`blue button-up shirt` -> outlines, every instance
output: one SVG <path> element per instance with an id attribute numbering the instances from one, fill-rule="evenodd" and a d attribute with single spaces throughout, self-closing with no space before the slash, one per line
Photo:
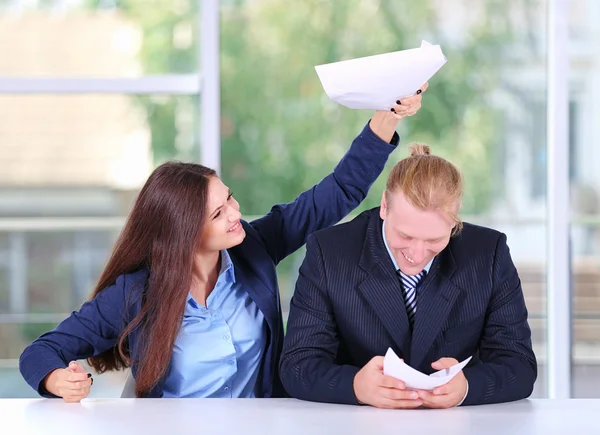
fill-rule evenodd
<path id="1" fill-rule="evenodd" d="M 183 397 L 242 398 L 255 397 L 256 384 L 266 344 L 267 329 L 263 314 L 245 291 L 243 283 L 236 282 L 233 263 L 227 251 L 221 251 L 221 270 L 215 287 L 208 297 L 206 308 L 197 303 L 190 293 L 188 296 L 182 326 L 176 341 L 164 388 L 164 397 Z"/>

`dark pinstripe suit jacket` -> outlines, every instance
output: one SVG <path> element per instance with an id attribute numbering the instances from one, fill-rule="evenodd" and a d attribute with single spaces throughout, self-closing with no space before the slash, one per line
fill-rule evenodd
<path id="1" fill-rule="evenodd" d="M 432 373 L 431 363 L 442 357 L 453 357 L 460 361 L 472 355 L 472 360 L 463 371 L 469 383 L 469 391 L 463 405 L 503 402 L 525 398 L 531 394 L 537 374 L 536 360 L 531 345 L 531 335 L 520 280 L 509 253 L 504 234 L 490 229 L 468 224 L 435 259 L 429 272 L 418 289 L 418 302 L 414 328 L 411 334 L 399 280 L 383 241 L 379 209 L 372 209 L 361 214 L 351 222 L 318 232 L 308 240 L 306 255 L 292 300 L 280 369 L 282 383 L 289 394 L 300 399 L 327 402 L 357 404 L 353 389 L 353 377 L 373 356 L 384 355 L 389 346 L 411 366 L 425 373 Z"/>

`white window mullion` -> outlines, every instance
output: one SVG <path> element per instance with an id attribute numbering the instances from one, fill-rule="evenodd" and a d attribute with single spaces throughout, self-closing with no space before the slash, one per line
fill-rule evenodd
<path id="1" fill-rule="evenodd" d="M 168 94 L 191 95 L 201 94 L 201 74 L 188 74 L 186 75 L 174 75 L 150 76 L 135 78 L 103 78 L 81 77 L 67 77 L 63 78 L 55 77 L 44 78 L 30 77 L 0 77 L 0 94 L 94 94 L 99 93 L 122 94 Z"/>
<path id="2" fill-rule="evenodd" d="M 200 108 L 201 112 L 200 129 L 200 163 L 215 170 L 220 174 L 221 170 L 220 103 L 220 63 L 219 59 L 220 43 L 219 29 L 220 25 L 220 2 L 212 0 L 201 0 L 200 38 L 201 44 L 199 53 L 201 61 L 200 67 L 203 73 L 203 91 L 200 96 Z"/>
<path id="3" fill-rule="evenodd" d="M 568 20 L 569 4 L 568 0 L 549 0 L 548 5 L 548 56 L 547 71 L 548 75 L 547 124 L 547 204 L 548 222 L 547 233 L 548 237 L 547 270 L 547 324 L 548 396 L 552 399 L 566 399 L 571 397 L 571 333 L 572 329 L 570 271 L 571 258 L 570 254 L 569 193 L 569 115 Z"/>

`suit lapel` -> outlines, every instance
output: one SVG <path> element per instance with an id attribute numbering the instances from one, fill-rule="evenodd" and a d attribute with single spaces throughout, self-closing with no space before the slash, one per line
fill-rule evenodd
<path id="1" fill-rule="evenodd" d="M 408 357 L 410 350 L 410 330 L 408 318 L 400 283 L 392 262 L 385 248 L 381 228 L 382 222 L 378 215 L 378 208 L 372 212 L 368 223 L 366 236 L 359 265 L 368 274 L 358 287 L 362 294 L 378 316 L 404 358 Z"/>
<path id="2" fill-rule="evenodd" d="M 272 393 L 273 383 L 276 377 L 277 361 L 283 334 L 283 327 L 281 316 L 279 294 L 275 275 L 272 260 L 260 246 L 256 246 L 255 241 L 247 236 L 243 243 L 229 250 L 234 266 L 236 281 L 243 283 L 243 287 L 263 314 L 269 330 L 269 337 L 262 370 L 262 395 L 269 397 Z M 244 223 L 245 228 L 249 225 Z M 272 274 L 268 273 L 273 270 Z"/>
<path id="3" fill-rule="evenodd" d="M 269 287 L 254 271 L 248 262 L 244 261 L 244 257 L 240 255 L 235 255 L 234 266 L 234 271 L 237 282 L 243 283 L 243 287 L 248 293 L 251 298 L 256 304 L 263 314 L 271 331 L 275 331 L 278 323 L 278 305 L 274 290 Z"/>
<path id="4" fill-rule="evenodd" d="M 449 246 L 440 253 L 432 265 L 431 269 L 418 291 L 417 308 L 412 340 L 410 365 L 417 368 L 423 361 L 430 349 L 433 342 L 440 332 L 443 325 L 452 309 L 461 290 L 449 279 L 457 268 Z"/>

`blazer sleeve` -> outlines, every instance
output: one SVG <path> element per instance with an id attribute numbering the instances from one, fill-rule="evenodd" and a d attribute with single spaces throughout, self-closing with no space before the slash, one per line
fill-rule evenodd
<path id="1" fill-rule="evenodd" d="M 52 371 L 59 368 L 66 368 L 70 361 L 88 358 L 99 354 L 115 346 L 121 333 L 127 324 L 125 312 L 126 302 L 126 290 L 129 286 L 126 276 L 120 276 L 114 284 L 104 289 L 93 299 L 83 304 L 79 311 L 74 312 L 54 329 L 45 333 L 24 349 L 20 357 L 19 364 L 20 371 L 26 382 L 41 395 L 45 397 L 57 397 L 47 392 L 42 384 L 45 377 Z"/>
<path id="2" fill-rule="evenodd" d="M 280 364 L 280 376 L 283 385 L 288 394 L 298 399 L 331 403 L 358 404 L 354 392 L 353 381 L 360 368 L 348 365 L 339 365 L 335 363 L 339 342 L 339 338 L 332 305 L 327 295 L 325 270 L 319 245 L 314 236 L 308 239 L 306 257 L 300 269 L 297 284 L 291 303 L 290 311 Z"/>
<path id="3" fill-rule="evenodd" d="M 493 278 L 494 286 L 481 339 L 479 357 L 481 363 L 463 370 L 469 384 L 469 391 L 462 405 L 472 405 L 504 402 L 518 400 L 530 396 L 537 376 L 537 362 L 532 348 L 530 328 L 527 321 L 528 314 L 519 277 L 510 255 L 506 240 L 506 235 L 502 234 L 497 243 L 493 269 Z"/>
<path id="4" fill-rule="evenodd" d="M 367 195 L 370 188 L 383 170 L 390 154 L 399 142 L 399 136 L 395 133 L 390 144 L 385 142 L 375 134 L 367 123 L 363 130 L 354 140 L 350 148 L 332 172 L 316 185 L 301 194 L 291 203 L 274 205 L 267 215 L 249 223 L 258 233 L 270 256 L 276 264 L 306 243 L 307 237 L 315 231 L 336 224 L 361 203 Z"/>

